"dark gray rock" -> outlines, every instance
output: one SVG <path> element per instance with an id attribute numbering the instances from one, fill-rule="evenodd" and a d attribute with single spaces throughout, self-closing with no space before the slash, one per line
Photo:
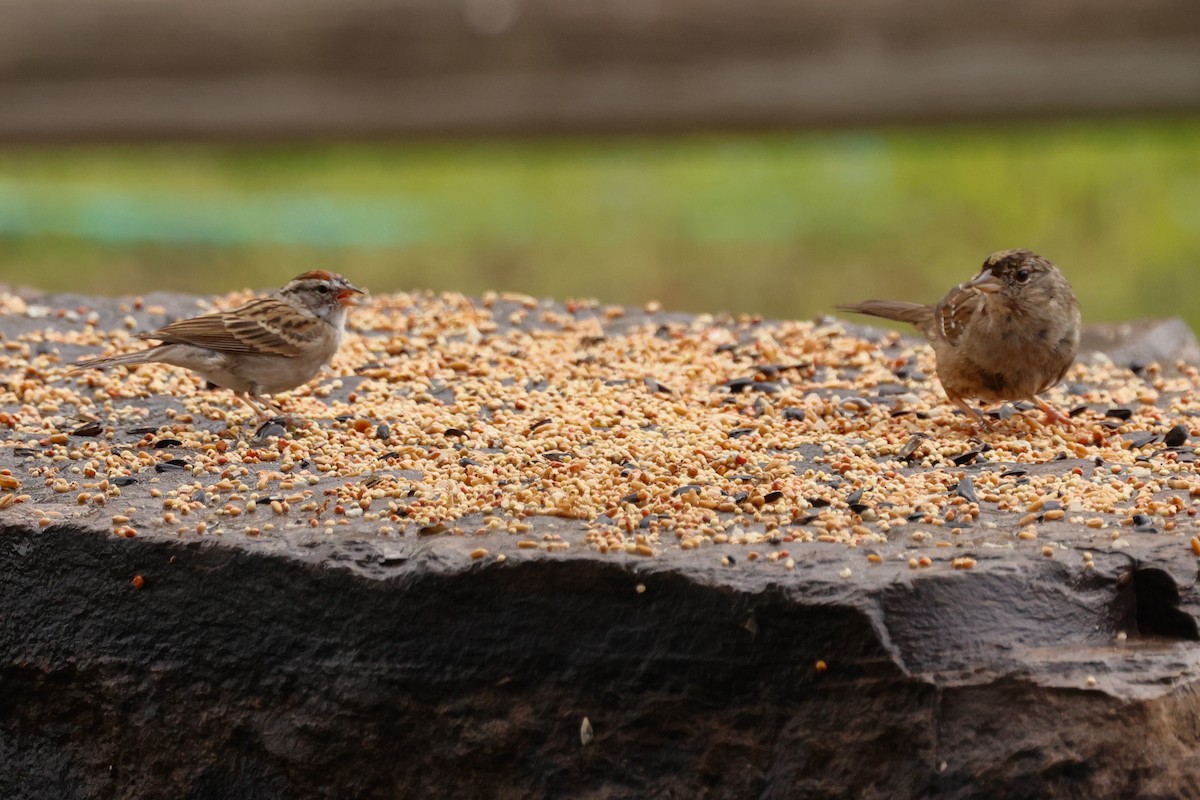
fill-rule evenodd
<path id="1" fill-rule="evenodd" d="M 1133 322 L 1113 324 L 1101 324 L 1085 326 L 1081 343 L 1082 352 L 1097 351 L 1105 353 L 1115 364 L 1139 369 L 1153 363 L 1157 363 L 1164 367 L 1171 367 L 1181 361 L 1191 364 L 1200 364 L 1200 347 L 1194 333 L 1185 321 L 1176 317 L 1164 320 L 1144 320 Z"/>
<path id="2" fill-rule="evenodd" d="M 1194 621 L 1169 596 L 1177 584 L 1167 570 L 1143 582 L 1123 555 L 1101 555 L 1085 577 L 1059 561 L 1023 561 L 999 554 L 984 574 L 945 570 L 914 572 L 890 562 L 845 582 L 834 576 L 844 548 L 816 548 L 792 575 L 717 566 L 710 556 L 684 553 L 661 564 L 630 557 L 541 554 L 482 564 L 464 557 L 467 541 L 449 537 L 389 554 L 374 542 L 311 540 L 273 554 L 263 543 L 181 544 L 147 536 L 129 540 L 64 528 L 37 532 L 9 528 L 0 533 L 0 575 L 6 620 L 0 640 L 0 797 L 606 797 L 984 797 L 988 796 L 1119 797 L 1196 780 L 1193 682 L 1200 664 Z M 1172 612 L 1192 624 L 1167 636 L 1139 636 L 1139 617 Z M 595 739 L 582 746 L 578 729 L 587 716 Z M 1197 598 L 1189 587 L 1183 605 L 1193 612 Z"/>
<path id="3" fill-rule="evenodd" d="M 570 550 L 521 549 L 508 534 L 383 537 L 352 522 L 333 534 L 298 522 L 254 537 L 202 508 L 188 522 L 210 521 L 204 537 L 145 527 L 133 538 L 116 537 L 105 513 L 88 515 L 32 478 L 41 457 L 35 440 L 26 451 L 0 449 L 0 466 L 21 477 L 31 501 L 0 510 L 0 798 L 614 798 L 1173 797 L 1200 793 L 1199 728 L 1196 561 L 1184 536 L 1124 530 L 1120 549 L 1069 519 L 1054 523 L 1052 543 L 1016 541 L 1014 515 L 981 501 L 981 516 L 967 532 L 974 569 L 953 569 L 966 547 L 926 548 L 932 566 L 912 570 L 899 544 L 874 565 L 842 544 L 791 545 L 795 570 L 762 562 L 781 542 L 763 542 L 759 561 L 750 561 L 745 546 L 714 544 L 687 551 L 667 547 L 652 558 L 588 549 L 584 522 L 537 516 L 530 538 L 559 534 Z M 1024 476 L 1089 467 L 1091 459 L 1068 458 L 1039 464 L 972 463 L 962 470 Z M 142 474 L 122 490 L 121 501 L 147 515 L 159 502 Z M 176 469 L 152 475 L 164 491 L 194 476 Z M 139 398 L 156 421 L 175 398 Z M 31 510 L 64 512 L 62 521 L 40 529 Z M 595 733 L 586 745 L 579 735 L 585 717 Z M 318 491 L 344 479 L 322 475 Z"/>

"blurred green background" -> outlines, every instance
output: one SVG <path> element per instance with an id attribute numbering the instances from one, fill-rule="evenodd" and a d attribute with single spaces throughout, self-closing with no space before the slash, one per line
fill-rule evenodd
<path id="1" fill-rule="evenodd" d="M 112 294 L 164 289 L 205 292 L 276 286 L 310 267 L 331 268 L 375 292 L 427 288 L 476 294 L 492 289 L 638 305 L 653 298 L 676 310 L 752 312 L 775 318 L 802 318 L 829 311 L 836 302 L 879 296 L 934 301 L 950 286 L 972 275 L 991 250 L 1021 246 L 1041 252 L 1066 270 L 1091 321 L 1180 315 L 1200 330 L 1200 310 L 1191 299 L 1200 266 L 1200 117 L 1158 119 L 679 137 L 229 146 L 197 144 L 9 148 L 0 152 L 0 275 L 7 283 Z"/>

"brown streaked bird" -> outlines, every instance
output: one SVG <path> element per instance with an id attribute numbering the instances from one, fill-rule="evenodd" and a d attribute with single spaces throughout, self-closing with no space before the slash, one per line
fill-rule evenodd
<path id="1" fill-rule="evenodd" d="M 913 324 L 934 348 L 937 364 L 937 375 L 949 399 L 985 427 L 991 427 L 979 412 L 965 402 L 970 397 L 989 403 L 1017 400 L 1033 401 L 1046 413 L 1046 423 L 1071 421 L 1037 396 L 1060 382 L 1074 360 L 1080 343 L 1081 315 L 1077 299 L 1066 277 L 1052 262 L 1028 250 L 1014 249 L 992 253 L 976 277 L 951 289 L 934 307 L 913 302 L 872 300 L 837 307 L 844 310 Z"/>
<path id="2" fill-rule="evenodd" d="M 277 292 L 254 299 L 234 309 L 181 320 L 154 331 L 139 334 L 137 338 L 160 341 L 158 345 L 135 353 L 85 360 L 74 365 L 74 370 L 159 363 L 190 369 L 212 385 L 230 389 L 263 420 L 283 411 L 264 396 L 286 391 L 307 383 L 332 359 L 341 342 L 349 307 L 356 305 L 363 292 L 340 275 L 317 269 L 298 276 Z"/>

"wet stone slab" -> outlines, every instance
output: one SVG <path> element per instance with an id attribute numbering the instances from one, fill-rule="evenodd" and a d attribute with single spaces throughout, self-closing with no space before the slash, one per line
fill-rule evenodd
<path id="1" fill-rule="evenodd" d="M 230 396 L 172 368 L 69 374 L 66 365 L 106 349 L 142 347 L 128 336 L 209 307 L 195 298 L 157 295 L 119 300 L 23 294 L 0 297 L 6 385 L 0 395 L 0 760 L 0 797 L 808 797 L 1175 796 L 1196 786 L 1197 568 L 1196 381 L 1183 331 L 1173 347 L 1153 325 L 1158 361 L 1129 364 L 1089 351 L 1049 400 L 1073 413 L 1073 428 L 1044 428 L 1036 411 L 996 409 L 994 431 L 978 431 L 943 401 L 928 348 L 909 339 L 836 321 L 774 322 L 496 296 L 476 299 L 418 294 L 379 296 L 355 316 L 343 350 L 322 379 L 281 399 L 291 418 L 260 428 Z M 1113 332 L 1095 339 L 1117 355 L 1148 350 Z"/>

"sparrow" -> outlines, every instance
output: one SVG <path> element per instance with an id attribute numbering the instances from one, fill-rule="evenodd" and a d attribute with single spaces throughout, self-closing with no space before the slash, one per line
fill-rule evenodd
<path id="1" fill-rule="evenodd" d="M 968 397 L 988 403 L 1017 400 L 1033 401 L 1045 413 L 1047 423 L 1060 422 L 1070 425 L 1069 419 L 1037 396 L 1060 382 L 1074 360 L 1080 343 L 1081 315 L 1078 301 L 1066 277 L 1052 262 L 1024 248 L 996 252 L 987 258 L 976 277 L 953 288 L 934 306 L 902 301 L 873 300 L 837 306 L 842 310 L 911 323 L 922 333 L 935 352 L 937 375 L 948 398 L 985 428 L 990 427 L 979 411 L 966 403 Z"/>
<path id="2" fill-rule="evenodd" d="M 161 363 L 190 369 L 213 386 L 231 389 L 262 421 L 283 414 L 282 409 L 265 397 L 301 386 L 311 380 L 335 356 L 341 342 L 349 309 L 364 293 L 340 275 L 316 269 L 297 276 L 279 291 L 254 299 L 234 309 L 180 320 L 153 331 L 138 334 L 138 338 L 159 341 L 158 345 L 135 353 L 85 360 L 75 364 L 72 371 L 113 366 Z"/>

